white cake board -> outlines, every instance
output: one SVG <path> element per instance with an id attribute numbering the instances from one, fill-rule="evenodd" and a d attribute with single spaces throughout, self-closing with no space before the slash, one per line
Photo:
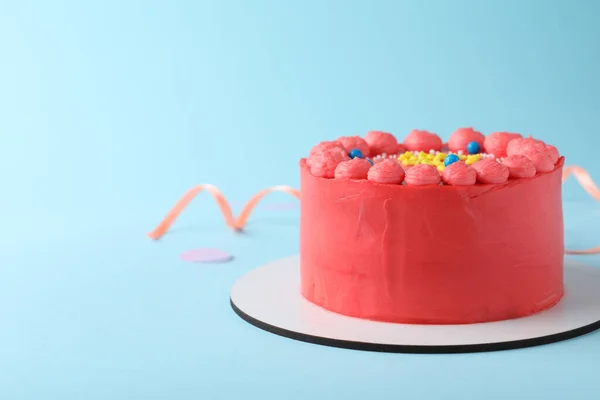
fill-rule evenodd
<path id="1" fill-rule="evenodd" d="M 315 344 L 367 351 L 406 353 L 463 353 L 514 349 L 546 344 L 569 339 L 589 333 L 600 328 L 600 270 L 565 260 L 565 295 L 559 304 L 548 310 L 528 317 L 496 322 L 459 325 L 418 325 L 375 322 L 345 316 L 322 309 L 303 298 L 300 293 L 299 258 L 294 256 L 275 261 L 251 271 L 237 281 L 231 289 L 230 300 L 232 308 L 242 319 L 263 330 L 286 337 Z"/>

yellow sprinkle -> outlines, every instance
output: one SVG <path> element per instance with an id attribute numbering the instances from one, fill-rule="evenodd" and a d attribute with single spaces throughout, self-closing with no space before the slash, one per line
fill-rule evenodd
<path id="1" fill-rule="evenodd" d="M 412 165 L 410 161 L 406 160 L 404 160 L 403 159 L 402 164 L 406 166 L 408 165 Z"/>
<path id="2" fill-rule="evenodd" d="M 439 165 L 441 166 L 437 166 L 437 170 L 440 172 L 443 172 L 445 168 L 445 166 L 443 165 Z"/>
<path id="3" fill-rule="evenodd" d="M 459 155 L 459 159 L 462 161 L 465 161 L 467 158 L 467 156 L 465 155 Z"/>
<path id="4" fill-rule="evenodd" d="M 465 163 L 468 165 L 472 165 L 473 164 L 481 159 L 481 155 L 479 154 L 475 154 L 477 155 L 471 155 L 467 156 Z"/>
<path id="5" fill-rule="evenodd" d="M 430 154 L 428 154 L 427 157 L 429 160 L 433 160 L 434 159 L 434 155 Z"/>

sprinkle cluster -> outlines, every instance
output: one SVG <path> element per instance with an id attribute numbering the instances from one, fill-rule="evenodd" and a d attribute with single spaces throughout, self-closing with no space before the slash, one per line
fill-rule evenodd
<path id="1" fill-rule="evenodd" d="M 466 165 L 471 165 L 483 159 L 494 158 L 495 155 L 483 153 L 465 155 L 462 151 L 458 151 L 455 155 L 452 151 L 447 153 L 438 151 L 431 150 L 427 153 L 422 151 L 408 151 L 400 155 L 398 159 L 403 166 L 412 166 L 422 164 L 427 164 L 436 167 L 442 173 L 446 167 L 453 162 L 460 161 L 464 161 Z M 454 158 L 449 156 L 454 155 Z M 444 162 L 446 161 L 452 161 L 450 162 Z"/>

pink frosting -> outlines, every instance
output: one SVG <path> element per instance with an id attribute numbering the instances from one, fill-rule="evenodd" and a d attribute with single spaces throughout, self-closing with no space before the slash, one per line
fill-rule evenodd
<path id="1" fill-rule="evenodd" d="M 335 179 L 367 179 L 368 173 L 372 166 L 366 159 L 355 158 L 350 160 L 340 162 L 335 169 L 334 174 Z"/>
<path id="2" fill-rule="evenodd" d="M 326 150 L 338 148 L 343 149 L 343 146 L 337 141 L 323 141 L 313 147 L 310 152 L 306 162 L 307 165 L 310 166 L 315 155 L 321 154 Z"/>
<path id="3" fill-rule="evenodd" d="M 369 155 L 374 156 L 384 153 L 389 154 L 393 154 L 397 151 L 398 143 L 396 138 L 390 133 L 379 131 L 371 131 L 366 134 L 365 140 L 369 146 L 370 150 Z"/>
<path id="4" fill-rule="evenodd" d="M 412 130 L 405 138 L 403 143 L 405 148 L 410 151 L 423 151 L 427 152 L 431 150 L 437 151 L 441 150 L 442 144 L 442 140 L 437 134 L 433 133 L 423 130 Z"/>
<path id="5" fill-rule="evenodd" d="M 451 134 L 448 142 L 448 146 L 451 151 L 456 152 L 460 150 L 467 152 L 467 145 L 471 142 L 478 142 L 481 148 L 485 147 L 484 146 L 485 136 L 481 133 L 477 131 L 470 127 L 467 128 L 458 128 L 455 132 Z"/>
<path id="6" fill-rule="evenodd" d="M 344 149 L 340 147 L 335 147 L 317 152 L 311 155 L 307 160 L 307 166 L 310 160 L 310 170 L 312 175 L 325 178 L 333 178 L 338 164 L 349 159 L 349 158 Z"/>
<path id="7" fill-rule="evenodd" d="M 524 153 L 524 157 L 527 157 L 534 166 L 537 172 L 549 172 L 554 170 L 555 162 L 553 162 L 551 153 L 548 150 L 544 151 L 533 150 L 529 150 Z"/>
<path id="8" fill-rule="evenodd" d="M 477 172 L 470 166 L 465 164 L 464 162 L 460 161 L 451 164 L 445 168 L 442 174 L 442 179 L 445 184 L 452 185 L 468 186 L 476 184 Z"/>
<path id="9" fill-rule="evenodd" d="M 395 155 L 396 154 L 401 154 L 405 152 L 406 151 L 404 146 L 402 144 L 398 144 L 396 151 Z"/>
<path id="10" fill-rule="evenodd" d="M 525 139 L 523 138 L 518 138 L 520 139 L 515 139 L 509 142 L 507 146 L 506 153 L 507 155 L 511 155 L 518 154 L 521 144 Z"/>
<path id="11" fill-rule="evenodd" d="M 441 183 L 441 177 L 439 171 L 434 167 L 430 165 L 426 164 L 418 164 L 408 169 L 406 173 L 406 181 L 407 185 L 433 185 Z"/>
<path id="12" fill-rule="evenodd" d="M 509 142 L 513 140 L 522 138 L 522 135 L 518 133 L 500 132 L 494 132 L 485 138 L 484 143 L 484 148 L 487 153 L 493 154 L 497 157 L 506 157 L 508 153 L 506 153 Z"/>
<path id="13" fill-rule="evenodd" d="M 523 155 L 520 155 L 512 155 L 507 157 L 502 160 L 502 163 L 508 167 L 509 173 L 509 178 L 530 178 L 536 175 L 536 168 L 534 164 L 530 159 Z"/>
<path id="14" fill-rule="evenodd" d="M 502 183 L 507 181 L 509 176 L 509 170 L 507 166 L 498 162 L 494 159 L 487 159 L 476 162 L 471 166 L 476 170 L 477 176 L 477 181 L 481 183 L 485 183 L 494 184 Z"/>
<path id="15" fill-rule="evenodd" d="M 535 139 L 530 137 L 528 138 L 523 138 L 511 141 L 507 147 L 507 155 L 509 156 L 517 154 L 523 154 L 528 151 L 533 150 L 541 151 L 545 152 L 547 149 L 547 145 L 543 141 Z"/>
<path id="16" fill-rule="evenodd" d="M 346 152 L 350 152 L 352 150 L 357 149 L 361 151 L 363 157 L 369 157 L 369 146 L 363 138 L 359 136 L 344 136 L 346 137 L 341 137 L 336 140 L 345 148 Z"/>
<path id="17" fill-rule="evenodd" d="M 553 146 L 548 145 L 542 141 L 530 137 L 528 138 L 517 139 L 510 142 L 507 148 L 507 154 L 510 155 L 518 154 L 527 156 L 531 159 L 530 155 L 538 152 L 547 154 L 550 158 L 553 166 L 555 165 L 559 158 L 558 150 Z M 543 171 L 537 168 L 538 172 L 543 172 Z"/>
<path id="18" fill-rule="evenodd" d="M 335 148 L 343 147 L 340 142 L 336 140 L 337 141 L 323 141 L 316 145 L 312 147 L 309 157 L 313 152 L 317 152 L 330 149 Z"/>
<path id="19" fill-rule="evenodd" d="M 547 151 L 551 158 L 553 165 L 555 165 L 560 157 L 560 155 L 557 148 L 551 145 L 546 145 L 546 147 Z"/>
<path id="20" fill-rule="evenodd" d="M 511 141 L 507 147 L 507 155 L 521 154 L 527 151 L 531 150 L 546 151 L 547 146 L 543 141 L 529 137 L 527 138 L 522 138 L 517 140 Z"/>
<path id="21" fill-rule="evenodd" d="M 396 161 L 391 159 L 387 159 L 378 163 L 372 167 L 368 171 L 368 180 L 373 181 L 378 183 L 393 184 L 400 184 L 404 180 L 405 174 L 404 170 L 400 164 Z"/>

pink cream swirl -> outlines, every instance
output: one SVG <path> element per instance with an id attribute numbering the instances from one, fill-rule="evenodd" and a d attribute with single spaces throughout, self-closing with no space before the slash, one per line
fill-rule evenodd
<path id="1" fill-rule="evenodd" d="M 552 164 L 555 165 L 559 158 L 559 153 L 556 147 L 548 145 L 540 140 L 529 137 L 529 138 L 516 139 L 511 141 L 507 147 L 507 155 L 513 155 L 518 154 L 527 156 L 537 152 L 549 154 Z"/>
<path id="2" fill-rule="evenodd" d="M 471 127 L 467 128 L 460 128 L 451 134 L 448 141 L 448 146 L 451 151 L 456 152 L 460 150 L 467 153 L 467 145 L 471 142 L 477 142 L 482 149 L 484 146 L 485 136 L 481 133 L 475 130 Z"/>
<path id="3" fill-rule="evenodd" d="M 405 138 L 403 142 L 405 148 L 410 151 L 422 151 L 427 152 L 431 150 L 439 151 L 442 147 L 442 140 L 437 134 L 433 133 L 423 130 L 412 130 Z"/>
<path id="4" fill-rule="evenodd" d="M 487 136 L 484 141 L 484 147 L 485 151 L 489 154 L 493 154 L 497 157 L 505 157 L 508 155 L 506 153 L 508 145 L 512 140 L 517 139 L 521 139 L 522 135 L 518 133 L 500 132 L 494 132 Z"/>
<path id="5" fill-rule="evenodd" d="M 310 167 L 316 155 L 322 154 L 323 152 L 327 150 L 339 148 L 339 149 L 343 149 L 343 146 L 337 141 L 323 141 L 311 148 L 309 155 L 307 158 L 306 164 Z"/>
<path id="6" fill-rule="evenodd" d="M 520 178 L 530 178 L 535 176 L 536 172 L 536 168 L 534 164 L 530 159 L 523 155 L 516 154 L 503 158 L 502 163 L 509 169 L 509 178 L 517 179 Z"/>
<path id="7" fill-rule="evenodd" d="M 386 159 L 371 167 L 368 171 L 368 180 L 379 183 L 388 184 L 398 184 L 402 183 L 405 177 L 405 173 L 403 168 L 397 161 L 390 159 Z"/>
<path id="8" fill-rule="evenodd" d="M 475 169 L 477 176 L 477 181 L 481 183 L 488 184 L 496 184 L 503 183 L 507 181 L 509 176 L 509 171 L 508 167 L 500 163 L 493 159 L 487 159 L 476 162 L 471 166 Z"/>
<path id="9" fill-rule="evenodd" d="M 549 145 L 547 143 L 546 148 L 548 154 L 549 154 L 553 164 L 555 165 L 560 157 L 560 155 L 557 148 L 555 146 Z"/>
<path id="10" fill-rule="evenodd" d="M 389 154 L 395 154 L 398 147 L 398 142 L 394 135 L 390 133 L 379 131 L 369 131 L 365 137 L 365 141 L 366 141 L 369 147 L 369 152 L 370 156 L 374 156 L 379 155 L 384 153 Z"/>
<path id="11" fill-rule="evenodd" d="M 348 153 L 354 149 L 358 149 L 362 153 L 363 157 L 369 157 L 369 146 L 363 138 L 359 136 L 345 136 L 337 139 L 337 140 L 344 148 Z"/>
<path id="12" fill-rule="evenodd" d="M 461 161 L 450 164 L 447 168 L 445 168 L 442 174 L 442 180 L 445 184 L 459 186 L 470 186 L 476 184 L 477 175 L 476 171 L 470 166 Z"/>
<path id="13" fill-rule="evenodd" d="M 434 166 L 426 164 L 418 164 L 413 166 L 407 170 L 405 179 L 407 185 L 423 186 L 426 185 L 438 185 L 441 181 L 441 177 L 439 171 Z"/>
<path id="14" fill-rule="evenodd" d="M 529 151 L 524 152 L 524 156 L 528 158 L 536 168 L 537 172 L 548 172 L 553 171 L 555 166 L 555 162 L 553 162 L 553 157 L 550 151 L 527 150 Z"/>
<path id="15" fill-rule="evenodd" d="M 355 158 L 350 160 L 340 162 L 335 169 L 334 174 L 334 179 L 367 179 L 368 173 L 372 166 L 366 159 Z"/>
<path id="16" fill-rule="evenodd" d="M 311 155 L 307 160 L 307 165 L 310 165 L 310 170 L 311 174 L 317 177 L 328 178 L 334 178 L 336 168 L 340 163 L 349 159 L 349 158 L 344 149 L 340 147 L 335 147 L 317 152 Z"/>

